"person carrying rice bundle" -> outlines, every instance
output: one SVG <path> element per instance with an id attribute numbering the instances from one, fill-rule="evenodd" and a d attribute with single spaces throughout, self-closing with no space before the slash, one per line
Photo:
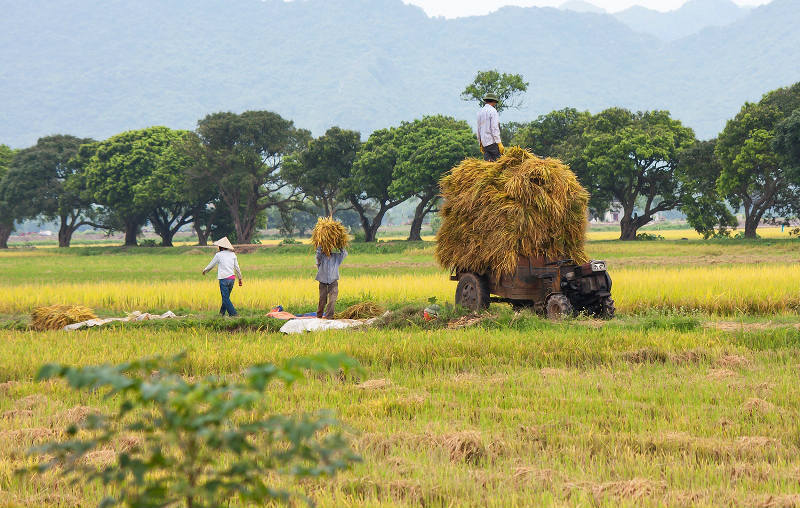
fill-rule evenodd
<path id="1" fill-rule="evenodd" d="M 220 249 L 205 269 L 201 272 L 204 275 L 211 270 L 214 266 L 218 267 L 218 278 L 222 302 L 220 309 L 220 315 L 225 316 L 226 312 L 231 317 L 239 315 L 236 310 L 230 299 L 230 295 L 234 286 L 234 282 L 238 277 L 238 285 L 242 287 L 242 276 L 236 255 L 233 251 L 233 246 L 226 236 L 212 243 Z"/>
<path id="2" fill-rule="evenodd" d="M 324 218 L 320 217 L 312 232 L 312 243 L 316 248 L 316 262 L 317 272 L 316 279 L 319 283 L 319 299 L 317 311 L 317 318 L 334 319 L 335 305 L 338 295 L 339 267 L 348 254 L 346 248 L 349 241 L 346 228 L 338 221 L 330 217 Z"/>

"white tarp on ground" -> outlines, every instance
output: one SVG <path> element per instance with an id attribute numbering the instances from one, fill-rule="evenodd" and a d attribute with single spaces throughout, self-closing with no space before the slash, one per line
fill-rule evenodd
<path id="1" fill-rule="evenodd" d="M 348 319 L 326 319 L 313 318 L 309 319 L 293 319 L 288 321 L 281 327 L 280 332 L 288 334 L 335 329 L 341 329 L 364 325 L 364 321 Z"/>
<path id="2" fill-rule="evenodd" d="M 68 325 L 63 328 L 64 330 L 71 331 L 86 327 L 102 326 L 109 323 L 118 321 L 127 322 L 143 321 L 147 320 L 164 319 L 177 318 L 178 316 L 172 312 L 168 311 L 160 315 L 145 313 L 138 311 L 134 311 L 124 318 L 98 318 Z"/>

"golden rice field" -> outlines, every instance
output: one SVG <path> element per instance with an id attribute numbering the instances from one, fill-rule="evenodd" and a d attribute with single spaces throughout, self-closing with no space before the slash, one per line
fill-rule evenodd
<path id="1" fill-rule="evenodd" d="M 613 285 L 612 294 L 621 313 L 643 312 L 651 309 L 666 310 L 698 311 L 716 314 L 764 314 L 800 311 L 800 265 L 754 265 L 620 268 L 612 271 Z M 199 278 L 195 280 L 154 282 L 150 281 L 21 284 L 3 288 L 0 298 L 0 313 L 26 313 L 36 306 L 79 303 L 94 308 L 115 311 L 187 309 L 208 311 L 219 307 L 219 289 L 212 281 Z M 452 301 L 456 285 L 443 273 L 417 275 L 406 273 L 401 275 L 346 277 L 340 283 L 340 299 L 347 302 L 374 301 L 389 306 L 406 303 L 423 302 L 434 296 L 440 302 Z M 237 305 L 252 309 L 268 309 L 279 304 L 292 309 L 306 309 L 316 305 L 317 289 L 313 279 L 292 277 L 264 279 L 246 279 L 243 287 L 235 287 L 232 297 Z"/>

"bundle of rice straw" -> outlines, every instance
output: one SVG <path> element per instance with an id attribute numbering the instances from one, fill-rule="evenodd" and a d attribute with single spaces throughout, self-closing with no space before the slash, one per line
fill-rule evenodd
<path id="1" fill-rule="evenodd" d="M 348 232 L 341 222 L 331 217 L 320 217 L 317 222 L 312 231 L 311 241 L 314 247 L 321 248 L 324 255 L 330 255 L 332 251 L 337 251 L 346 248 L 349 242 Z"/>
<path id="2" fill-rule="evenodd" d="M 335 319 L 367 319 L 383 315 L 386 312 L 384 308 L 372 302 L 367 301 L 349 307 L 343 311 L 334 315 Z"/>
<path id="3" fill-rule="evenodd" d="M 484 273 L 491 269 L 500 275 L 511 275 L 515 271 L 519 256 L 544 257 L 551 259 L 571 258 L 579 264 L 588 260 L 583 248 L 587 219 L 588 194 L 569 167 L 555 158 L 540 159 L 527 150 L 517 147 L 511 147 L 494 163 L 472 158 L 465 160 L 443 177 L 440 183 L 444 204 L 441 210 L 442 225 L 437 235 L 436 258 L 444 268 Z"/>
<path id="4" fill-rule="evenodd" d="M 50 330 L 59 330 L 70 324 L 77 323 L 98 318 L 92 310 L 84 306 L 54 305 L 53 306 L 39 307 L 34 309 L 32 313 L 32 325 L 34 329 L 39 331 Z"/>

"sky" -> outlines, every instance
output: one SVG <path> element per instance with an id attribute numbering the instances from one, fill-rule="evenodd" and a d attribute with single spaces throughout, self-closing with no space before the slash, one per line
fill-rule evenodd
<path id="1" fill-rule="evenodd" d="M 567 0 L 404 0 L 405 3 L 417 5 L 423 8 L 429 16 L 457 17 L 475 15 L 483 15 L 507 5 L 526 6 L 542 6 L 557 7 Z M 652 9 L 663 11 L 678 9 L 687 0 L 588 0 L 589 2 L 610 12 L 616 12 L 627 8 L 633 5 L 640 5 Z M 740 5 L 755 6 L 770 2 L 771 0 L 732 0 Z"/>

